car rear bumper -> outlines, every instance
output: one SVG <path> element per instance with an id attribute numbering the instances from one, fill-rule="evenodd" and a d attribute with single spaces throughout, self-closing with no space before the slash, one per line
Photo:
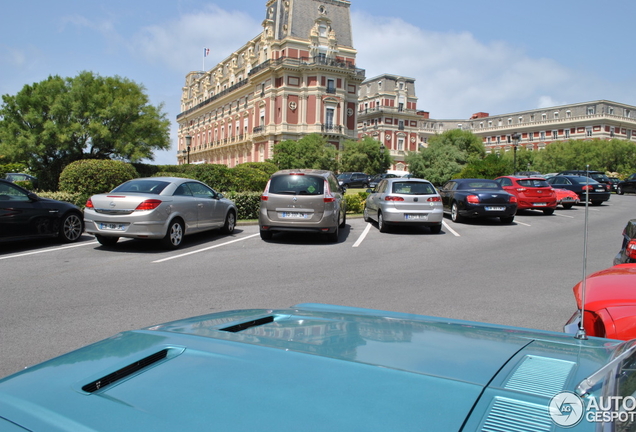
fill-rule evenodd
<path id="1" fill-rule="evenodd" d="M 464 217 L 470 218 L 489 217 L 507 217 L 514 216 L 517 210 L 517 206 L 508 204 L 482 204 L 478 205 L 470 205 L 459 210 L 459 214 Z M 492 210 L 498 207 L 504 210 Z"/>
<path id="2" fill-rule="evenodd" d="M 402 210 L 388 207 L 382 209 L 383 220 L 385 223 L 396 224 L 421 225 L 425 226 L 438 225 L 443 221 L 443 210 L 441 207 L 430 210 Z"/>
<path id="3" fill-rule="evenodd" d="M 335 211 L 327 211 L 323 213 L 321 218 L 317 221 L 290 219 L 289 221 L 283 220 L 274 220 L 269 217 L 266 209 L 261 209 L 259 216 L 259 229 L 266 231 L 278 231 L 301 232 L 313 232 L 330 233 L 335 232 L 338 226 L 338 219 Z"/>
<path id="4" fill-rule="evenodd" d="M 540 209 L 538 210 L 547 209 L 554 209 L 557 207 L 557 203 L 556 199 L 543 200 L 537 199 L 535 200 L 519 199 L 517 206 L 517 210 L 534 209 Z"/>
<path id="5" fill-rule="evenodd" d="M 160 239 L 166 235 L 167 229 L 167 221 L 141 221 L 129 220 L 123 221 L 116 218 L 96 214 L 95 216 L 85 214 L 85 233 L 94 234 L 110 237 L 137 238 Z"/>

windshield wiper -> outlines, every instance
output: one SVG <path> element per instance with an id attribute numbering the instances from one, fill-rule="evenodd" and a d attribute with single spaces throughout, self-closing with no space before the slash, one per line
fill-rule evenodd
<path id="1" fill-rule="evenodd" d="M 636 351 L 636 342 L 631 347 L 605 365 L 588 377 L 581 381 L 575 389 L 576 393 L 582 396 L 588 393 L 590 389 L 600 382 L 617 364 Z"/>

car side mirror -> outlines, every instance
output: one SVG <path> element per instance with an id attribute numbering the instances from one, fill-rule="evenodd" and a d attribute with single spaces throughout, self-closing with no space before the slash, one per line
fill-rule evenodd
<path id="1" fill-rule="evenodd" d="M 369 188 L 369 189 L 366 190 L 366 193 L 373 193 L 373 190 Z"/>
<path id="2" fill-rule="evenodd" d="M 27 195 L 30 200 L 32 201 L 36 201 L 40 199 L 35 193 L 31 192 L 30 191 Z"/>
<path id="3" fill-rule="evenodd" d="M 220 199 L 219 200 L 224 198 L 223 194 L 221 193 L 217 193 L 216 198 L 216 199 Z"/>

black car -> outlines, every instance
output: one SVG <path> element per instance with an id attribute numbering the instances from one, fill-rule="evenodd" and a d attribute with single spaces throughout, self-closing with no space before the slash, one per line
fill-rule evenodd
<path id="1" fill-rule="evenodd" d="M 618 183 L 616 190 L 617 194 L 621 195 L 625 193 L 636 193 L 636 173 L 631 175 L 624 180 Z"/>
<path id="2" fill-rule="evenodd" d="M 10 241 L 33 237 L 57 237 L 64 242 L 73 242 L 78 240 L 82 235 L 84 228 L 83 216 L 81 210 L 76 206 L 70 203 L 39 197 L 35 194 L 7 180 L 0 179 L 0 241 Z"/>
<path id="3" fill-rule="evenodd" d="M 600 171 L 582 170 L 567 170 L 559 173 L 556 175 L 579 176 L 588 177 L 593 179 L 598 182 L 603 184 L 607 191 L 611 191 L 612 187 L 611 181 L 608 176 L 604 173 Z"/>
<path id="4" fill-rule="evenodd" d="M 627 224 L 623 232 L 623 240 L 621 249 L 617 255 L 614 259 L 613 264 L 615 265 L 627 263 L 636 263 L 636 219 L 631 219 Z"/>
<path id="5" fill-rule="evenodd" d="M 512 223 L 517 209 L 517 198 L 504 190 L 500 184 L 493 180 L 481 179 L 455 179 L 447 182 L 439 191 L 442 198 L 445 213 L 449 213 L 453 222 L 460 222 L 467 218 L 499 217 L 502 223 Z"/>
<path id="6" fill-rule="evenodd" d="M 370 179 L 368 187 L 372 189 L 373 189 L 377 186 L 380 181 L 386 178 L 397 178 L 398 176 L 394 174 L 389 173 L 386 173 L 382 174 L 378 174 L 374 176 Z"/>
<path id="7" fill-rule="evenodd" d="M 609 181 L 610 181 L 611 191 L 616 192 L 617 192 L 618 188 L 618 184 L 622 181 L 619 178 L 615 177 L 608 177 Z"/>
<path id="8" fill-rule="evenodd" d="M 5 179 L 12 182 L 21 181 L 30 181 L 34 188 L 38 186 L 38 179 L 35 177 L 28 174 L 22 173 L 8 173 L 5 175 Z"/>
<path id="9" fill-rule="evenodd" d="M 552 187 L 570 190 L 578 194 L 581 202 L 585 202 L 589 193 L 589 200 L 592 205 L 600 205 L 604 202 L 609 200 L 611 193 L 604 184 L 598 182 L 590 177 L 574 175 L 557 175 L 546 180 Z"/>
<path id="10" fill-rule="evenodd" d="M 346 172 L 338 175 L 337 178 L 340 186 L 347 188 L 368 188 L 370 179 L 368 175 L 364 173 L 360 172 Z"/>

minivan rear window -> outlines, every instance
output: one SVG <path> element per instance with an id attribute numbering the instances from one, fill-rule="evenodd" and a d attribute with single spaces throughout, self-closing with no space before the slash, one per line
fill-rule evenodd
<path id="1" fill-rule="evenodd" d="M 417 195 L 435 194 L 436 192 L 432 184 L 428 183 L 418 182 L 404 181 L 402 182 L 394 182 L 392 185 L 392 193 L 398 194 Z"/>
<path id="2" fill-rule="evenodd" d="M 280 175 L 278 176 L 272 177 L 269 188 L 269 193 L 276 194 L 303 195 L 320 195 L 324 194 L 324 179 L 320 177 L 305 175 Z"/>

